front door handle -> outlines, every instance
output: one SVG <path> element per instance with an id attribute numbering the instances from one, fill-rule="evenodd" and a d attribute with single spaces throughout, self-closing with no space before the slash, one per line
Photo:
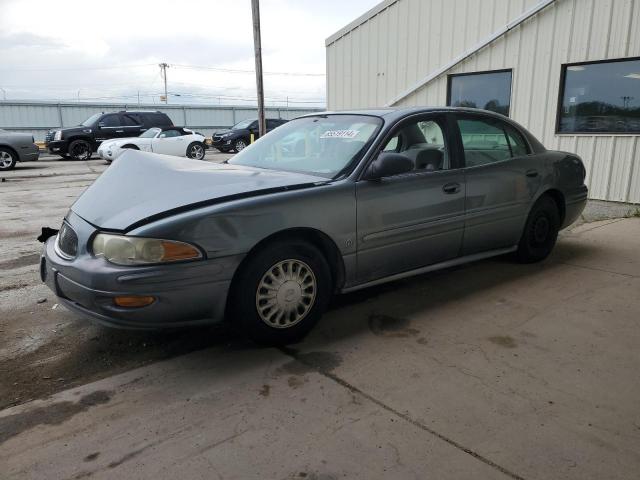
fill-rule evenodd
<path id="1" fill-rule="evenodd" d="M 456 182 L 452 183 L 445 184 L 442 188 L 445 194 L 451 194 L 458 193 L 460 190 L 460 184 Z"/>
<path id="2" fill-rule="evenodd" d="M 116 133 L 124 133 L 124 130 L 116 130 Z"/>
<path id="3" fill-rule="evenodd" d="M 538 175 L 538 171 L 534 169 L 529 169 L 531 170 L 526 171 L 526 176 L 529 177 L 537 177 Z"/>

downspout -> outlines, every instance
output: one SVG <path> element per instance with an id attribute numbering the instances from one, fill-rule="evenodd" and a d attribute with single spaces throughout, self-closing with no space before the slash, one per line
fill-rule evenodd
<path id="1" fill-rule="evenodd" d="M 456 66 L 511 30 L 515 28 L 557 0 L 543 0 L 531 8 L 509 23 L 499 29 L 470 49 L 443 66 L 434 71 L 422 79 L 389 102 L 384 106 L 389 107 L 393 106 L 416 91 L 423 87 L 449 70 Z"/>

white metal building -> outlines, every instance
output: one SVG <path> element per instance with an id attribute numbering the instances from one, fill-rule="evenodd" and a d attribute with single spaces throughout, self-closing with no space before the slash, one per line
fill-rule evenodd
<path id="1" fill-rule="evenodd" d="M 640 0 L 386 0 L 326 40 L 328 109 L 335 110 L 381 106 L 440 105 L 463 105 L 491 109 L 507 114 L 528 128 L 549 148 L 577 152 L 585 161 L 591 198 L 619 202 L 640 203 L 640 26 Z"/>

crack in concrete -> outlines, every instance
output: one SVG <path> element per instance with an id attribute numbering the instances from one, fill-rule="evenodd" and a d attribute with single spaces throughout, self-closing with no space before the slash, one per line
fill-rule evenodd
<path id="1" fill-rule="evenodd" d="M 570 266 L 577 268 L 590 270 L 602 272 L 626 277 L 631 278 L 639 278 L 639 276 L 631 274 L 617 272 L 605 269 L 580 265 L 575 264 L 566 262 L 556 262 L 559 264 Z"/>
<path id="2" fill-rule="evenodd" d="M 330 371 L 319 369 L 311 363 L 305 362 L 305 358 L 297 354 L 298 352 L 285 348 L 279 348 L 281 352 L 338 384 L 353 393 L 358 394 L 377 405 L 386 411 L 441 440 L 459 450 L 469 455 L 515 480 L 526 480 L 516 473 L 511 471 L 479 453 L 442 434 L 413 418 L 407 413 L 403 413 L 397 410 L 378 399 L 346 381 Z"/>

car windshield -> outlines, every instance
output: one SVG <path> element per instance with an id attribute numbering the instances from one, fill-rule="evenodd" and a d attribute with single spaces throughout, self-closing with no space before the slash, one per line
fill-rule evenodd
<path id="1" fill-rule="evenodd" d="M 361 115 L 336 114 L 305 117 L 289 122 L 277 128 L 237 154 L 227 163 L 266 169 L 306 173 L 331 178 L 335 177 L 353 162 L 357 161 L 364 152 L 367 145 L 374 137 L 382 123 L 381 119 L 377 117 Z"/>
<path id="2" fill-rule="evenodd" d="M 144 138 L 152 138 L 156 136 L 159 131 L 160 133 L 161 129 L 157 128 L 150 128 L 141 134 L 139 137 Z"/>
<path id="3" fill-rule="evenodd" d="M 102 114 L 94 114 L 86 120 L 79 125 L 83 126 L 90 126 L 94 124 Z"/>
<path id="4" fill-rule="evenodd" d="M 249 128 L 249 127 L 254 120 L 255 119 L 250 119 L 248 120 L 244 120 L 240 122 L 239 122 L 231 128 L 232 130 L 245 129 Z"/>

